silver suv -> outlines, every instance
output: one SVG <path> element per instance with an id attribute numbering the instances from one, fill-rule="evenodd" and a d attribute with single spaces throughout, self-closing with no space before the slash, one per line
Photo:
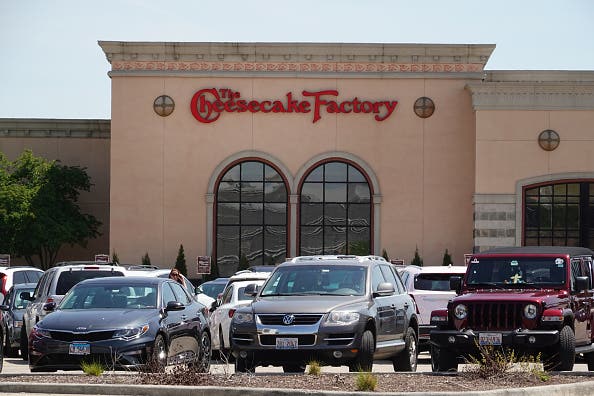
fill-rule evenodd
<path id="1" fill-rule="evenodd" d="M 111 265 L 99 264 L 95 262 L 82 262 L 62 262 L 47 270 L 43 275 L 39 281 L 32 296 L 27 296 L 28 293 L 24 293 L 23 298 L 27 300 L 31 301 L 23 315 L 23 326 L 21 332 L 21 355 L 24 361 L 28 359 L 28 337 L 34 325 L 42 319 L 60 303 L 64 296 L 74 285 L 83 280 L 93 278 L 115 276 L 124 276 L 125 272 L 122 267 L 115 265 Z"/>
<path id="2" fill-rule="evenodd" d="M 347 365 L 350 371 L 371 371 L 374 359 L 387 359 L 392 360 L 395 371 L 415 371 L 417 363 L 418 320 L 414 303 L 391 264 L 379 256 L 307 256 L 295 258 L 277 266 L 259 291 L 255 285 L 247 285 L 245 292 L 255 297 L 249 306 L 238 309 L 234 314 L 231 325 L 231 343 L 237 372 L 253 371 L 256 366 L 282 366 L 285 372 L 303 372 L 307 363 L 314 360 L 324 364 L 335 366 Z"/>

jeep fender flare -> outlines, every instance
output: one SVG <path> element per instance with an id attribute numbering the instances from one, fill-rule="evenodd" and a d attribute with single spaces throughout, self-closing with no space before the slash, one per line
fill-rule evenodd
<path id="1" fill-rule="evenodd" d="M 569 308 L 564 308 L 563 311 L 563 317 L 564 319 L 562 324 L 560 324 L 560 328 L 566 325 L 570 327 L 571 329 L 575 331 L 574 325 L 575 317 L 574 312 Z"/>

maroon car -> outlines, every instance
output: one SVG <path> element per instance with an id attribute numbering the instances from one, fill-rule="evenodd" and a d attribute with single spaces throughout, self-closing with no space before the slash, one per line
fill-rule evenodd
<path id="1" fill-rule="evenodd" d="M 479 346 L 489 346 L 511 348 L 522 354 L 540 355 L 547 370 L 572 371 L 576 354 L 582 354 L 588 365 L 588 370 L 594 370 L 594 334 L 592 330 L 594 324 L 593 259 L 594 253 L 590 249 L 573 247 L 541 247 L 500 248 L 472 255 L 465 277 L 452 277 L 450 283 L 458 295 L 448 303 L 447 309 L 436 310 L 431 313 L 431 323 L 437 327 L 430 334 L 432 371 L 455 371 L 462 358 L 477 354 Z"/>

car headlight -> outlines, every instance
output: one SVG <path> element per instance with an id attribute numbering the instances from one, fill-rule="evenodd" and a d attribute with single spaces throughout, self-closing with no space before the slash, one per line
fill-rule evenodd
<path id="1" fill-rule="evenodd" d="M 149 324 L 144 325 L 132 328 L 121 329 L 115 331 L 112 337 L 121 339 L 128 340 L 134 339 L 139 337 L 146 333 L 149 329 Z"/>
<path id="2" fill-rule="evenodd" d="M 252 323 L 254 319 L 252 313 L 240 312 L 236 311 L 233 317 L 233 321 L 237 324 L 245 324 Z"/>
<path id="3" fill-rule="evenodd" d="M 358 321 L 361 315 L 357 312 L 349 311 L 333 311 L 328 314 L 326 321 L 328 324 L 337 325 L 344 325 L 353 323 Z"/>
<path id="4" fill-rule="evenodd" d="M 536 318 L 538 311 L 537 306 L 533 304 L 527 304 L 524 308 L 524 316 L 528 319 L 532 319 Z"/>
<path id="5" fill-rule="evenodd" d="M 468 314 L 468 310 L 467 307 L 463 304 L 458 304 L 454 309 L 454 315 L 457 319 L 461 320 L 466 318 Z"/>
<path id="6" fill-rule="evenodd" d="M 32 330 L 32 334 L 36 336 L 41 337 L 51 338 L 51 336 L 50 331 L 42 328 L 37 325 L 35 325 Z"/>

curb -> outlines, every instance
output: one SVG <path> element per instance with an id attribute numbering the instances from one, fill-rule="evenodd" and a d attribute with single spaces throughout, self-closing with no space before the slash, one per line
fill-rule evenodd
<path id="1" fill-rule="evenodd" d="M 482 391 L 448 392 L 375 392 L 343 391 L 326 391 L 261 388 L 218 387 L 188 386 L 136 385 L 108 384 L 76 384 L 1 382 L 2 393 L 22 393 L 29 394 L 40 393 L 106 395 L 135 395 L 158 396 L 285 396 L 294 395 L 327 396 L 400 396 L 408 395 L 421 396 L 459 395 L 470 396 L 541 396 L 545 394 L 551 394 L 569 396 L 594 395 L 594 381 L 576 383 L 533 387 L 514 389 L 502 389 Z"/>

